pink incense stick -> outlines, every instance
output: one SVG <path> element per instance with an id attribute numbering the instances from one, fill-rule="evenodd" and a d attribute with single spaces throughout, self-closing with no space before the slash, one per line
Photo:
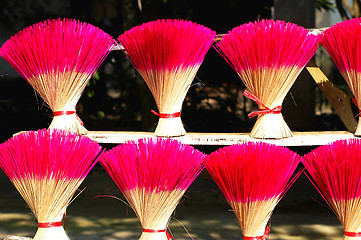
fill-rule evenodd
<path id="1" fill-rule="evenodd" d="M 48 240 L 50 239 L 65 240 L 69 239 L 62 225 L 62 221 L 67 207 L 70 203 L 73 196 L 84 179 L 97 161 L 96 159 L 102 148 L 95 142 L 86 137 L 81 136 L 62 130 L 40 130 L 22 133 L 11 138 L 0 146 L 0 166 L 17 189 L 28 205 L 36 218 L 38 222 L 38 230 L 33 240 Z"/>
<path id="2" fill-rule="evenodd" d="M 202 163 L 205 156 L 199 151 L 188 145 L 169 139 L 156 138 L 154 139 L 141 139 L 136 142 L 130 142 L 118 146 L 105 153 L 101 159 L 100 162 L 115 182 L 137 215 L 143 227 L 143 232 L 140 239 L 145 240 L 164 240 L 172 238 L 166 230 L 171 216 L 183 195 L 190 185 L 201 172 L 204 167 Z"/>
<path id="3" fill-rule="evenodd" d="M 344 240 L 357 240 L 361 239 L 361 219 L 360 215 L 361 207 L 361 139 L 350 139 L 348 140 L 340 140 L 317 148 L 303 157 L 302 162 L 305 166 L 310 177 L 309 178 L 329 206 L 337 216 L 342 224 L 344 229 Z"/>
<path id="4" fill-rule="evenodd" d="M 350 88 L 351 92 L 353 93 L 355 102 L 360 112 L 361 106 L 361 62 L 360 64 L 361 51 L 360 47 L 361 41 L 360 37 L 361 31 L 361 18 L 356 18 L 344 21 L 336 24 L 322 32 L 319 36 L 319 39 L 322 44 L 331 57 Z M 361 136 L 361 132 L 360 113 L 359 116 L 359 120 L 355 134 L 355 136 Z"/>
<path id="5" fill-rule="evenodd" d="M 0 51 L 0 56 L 12 66 L 39 94 L 54 113 L 54 118 L 49 128 L 63 129 L 82 134 L 87 132 L 82 122 L 76 114 L 76 105 L 89 80 L 93 75 L 108 54 L 115 42 L 111 36 L 100 29 L 90 24 L 70 19 L 52 19 L 29 26 L 16 34 L 3 44 Z"/>
<path id="6" fill-rule="evenodd" d="M 190 21 L 170 19 L 163 19 L 146 23 L 135 27 L 119 36 L 118 40 L 124 48 L 125 52 L 134 66 L 145 81 L 154 97 L 159 113 L 155 113 L 159 117 L 159 121 L 154 135 L 167 137 L 176 136 L 180 136 L 186 133 L 180 118 L 182 105 L 188 90 L 207 52 L 211 46 L 216 33 L 208 28 Z"/>
<path id="7" fill-rule="evenodd" d="M 263 240 L 268 236 L 269 230 L 267 224 L 275 207 L 300 174 L 300 172 L 293 177 L 292 176 L 301 158 L 294 152 L 286 148 L 266 143 L 259 142 L 255 143 L 249 142 L 248 143 L 232 145 L 220 149 L 212 153 L 206 158 L 205 163 L 206 168 L 222 192 L 235 213 L 241 227 L 243 235 L 243 239 L 252 240 Z"/>
<path id="8" fill-rule="evenodd" d="M 249 115 L 250 118 L 259 116 L 250 134 L 251 137 L 264 139 L 273 138 L 277 139 L 282 138 L 291 137 L 292 133 L 283 118 L 281 113 L 283 100 L 302 70 L 318 49 L 318 45 L 317 37 L 309 33 L 306 29 L 295 24 L 282 21 L 268 20 L 261 20 L 255 22 L 241 25 L 233 29 L 223 36 L 222 40 L 216 43 L 214 47 L 238 74 L 248 89 L 244 95 L 258 104 L 259 110 L 254 112 Z"/>

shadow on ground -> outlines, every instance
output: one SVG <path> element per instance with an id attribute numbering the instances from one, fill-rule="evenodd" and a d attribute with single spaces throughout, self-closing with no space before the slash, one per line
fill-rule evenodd
<path id="1" fill-rule="evenodd" d="M 87 178 L 82 185 L 85 190 L 68 208 L 65 227 L 71 239 L 85 240 L 119 240 L 138 240 L 141 233 L 141 226 L 133 211 L 124 203 L 113 198 L 101 197 L 95 197 L 106 194 L 123 198 L 121 194 L 112 181 L 103 171 L 96 168 Z M 173 216 L 169 226 L 175 240 L 182 240 L 191 239 L 187 232 L 188 231 L 195 240 L 241 240 L 241 231 L 235 216 L 207 172 L 203 172 L 186 193 Z M 342 226 L 332 212 L 323 204 L 322 199 L 319 199 L 312 186 L 306 182 L 302 176 L 294 185 L 275 209 L 271 219 L 271 239 L 276 240 L 339 240 L 343 239 Z M 10 235 L 33 237 L 36 230 L 36 221 L 27 206 L 6 177 L 0 174 L 0 183 L 3 191 L 0 195 L 0 239 Z M 311 199 L 316 196 L 316 200 Z"/>

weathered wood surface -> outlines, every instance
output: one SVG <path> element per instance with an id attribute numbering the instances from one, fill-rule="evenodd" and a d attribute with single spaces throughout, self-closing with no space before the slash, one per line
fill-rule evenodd
<path id="1" fill-rule="evenodd" d="M 329 102 L 336 112 L 346 127 L 350 132 L 355 132 L 357 125 L 357 123 L 353 114 L 351 106 L 350 97 L 344 92 L 338 88 L 328 80 L 327 76 L 320 70 L 313 60 L 312 60 L 307 64 L 306 68 L 314 79 L 323 93 L 327 98 Z"/>
<path id="2" fill-rule="evenodd" d="M 273 139 L 256 139 L 249 137 L 248 133 L 188 133 L 184 136 L 171 138 L 187 144 L 194 145 L 229 145 L 251 141 L 261 141 L 271 143 L 282 146 L 318 146 L 327 144 L 337 140 L 355 138 L 352 133 L 345 131 L 324 131 L 320 132 L 293 132 L 294 136 L 290 138 L 280 139 L 277 140 Z M 84 136 L 86 136 L 100 143 L 118 144 L 143 138 L 155 138 L 156 136 L 151 132 L 142 132 L 120 131 L 90 131 Z"/>

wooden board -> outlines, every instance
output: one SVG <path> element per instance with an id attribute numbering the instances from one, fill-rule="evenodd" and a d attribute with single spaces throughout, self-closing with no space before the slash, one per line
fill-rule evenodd
<path id="1" fill-rule="evenodd" d="M 261 141 L 271 143 L 282 146 L 315 146 L 324 145 L 337 140 L 355 138 L 352 133 L 345 131 L 324 131 L 320 132 L 293 132 L 294 136 L 290 138 L 282 139 L 254 139 L 249 137 L 248 133 L 187 133 L 185 136 L 172 138 L 187 144 L 194 145 L 229 145 L 251 141 Z M 155 137 L 154 133 L 150 132 L 114 131 L 90 131 L 84 136 L 86 136 L 100 143 L 118 144 L 133 140 L 136 140 L 142 138 L 153 138 Z"/>

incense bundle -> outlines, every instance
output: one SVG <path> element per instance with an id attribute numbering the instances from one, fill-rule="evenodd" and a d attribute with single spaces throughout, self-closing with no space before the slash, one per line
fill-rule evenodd
<path id="1" fill-rule="evenodd" d="M 361 156 L 361 140 L 357 139 L 350 139 L 348 140 L 341 140 L 319 147 L 306 155 L 302 158 L 302 162 L 305 166 L 310 176 L 311 181 L 332 210 L 336 214 L 343 226 L 344 230 L 344 240 L 354 240 L 361 239 Z"/>
<path id="2" fill-rule="evenodd" d="M 73 196 L 84 179 L 97 161 L 95 159 L 102 149 L 98 144 L 89 138 L 80 136 L 63 130 L 40 130 L 23 133 L 15 136 L 4 143 L 0 145 L 0 166 L 24 199 L 32 211 L 38 222 L 38 229 L 33 240 L 65 240 L 69 239 L 62 225 L 62 221 L 67 207 L 70 203 Z"/>
<path id="3" fill-rule="evenodd" d="M 12 66 L 37 92 L 51 109 L 53 111 L 54 117 L 49 127 L 51 129 L 55 128 L 67 130 L 84 135 L 87 131 L 76 113 L 76 105 L 89 80 L 106 57 L 115 42 L 112 37 L 98 28 L 89 24 L 70 19 L 54 19 L 38 23 L 24 29 L 13 36 L 2 45 L 0 52 L 0 56 Z"/>
<path id="4" fill-rule="evenodd" d="M 355 18 L 353 19 L 344 21 L 334 25 L 322 32 L 319 36 L 319 40 L 329 54 L 353 93 L 356 104 L 361 112 L 361 106 L 361 67 L 360 63 L 361 51 L 360 47 L 361 41 L 360 37 L 361 31 L 361 18 Z M 359 119 L 356 131 L 355 132 L 355 136 L 361 136 L 361 132 L 360 113 L 359 115 Z"/>
<path id="5" fill-rule="evenodd" d="M 100 160 L 100 162 L 115 182 L 127 200 L 139 219 L 143 228 L 143 232 L 140 238 L 142 240 L 164 240 L 172 238 L 166 229 L 172 213 L 175 209 L 186 190 L 203 169 L 203 161 L 204 155 L 199 151 L 188 145 L 182 144 L 176 140 L 156 138 L 157 139 L 141 139 L 136 142 L 129 142 L 118 146 L 106 152 Z"/>
<path id="6" fill-rule="evenodd" d="M 182 105 L 188 90 L 207 52 L 211 46 L 216 33 L 208 28 L 189 21 L 168 19 L 149 22 L 135 27 L 119 36 L 118 40 L 122 45 L 131 62 L 145 81 L 149 88 L 155 100 L 159 113 L 152 112 L 159 116 L 159 121 L 154 135 L 168 137 L 184 135 L 186 132 L 180 119 Z"/>
<path id="7" fill-rule="evenodd" d="M 239 75 L 248 90 L 243 94 L 254 101 L 258 104 L 259 110 L 249 114 L 249 118 L 259 116 L 250 134 L 251 137 L 264 139 L 271 138 L 278 139 L 294 136 L 284 120 L 281 112 L 283 100 L 304 67 L 318 49 L 318 42 L 316 36 L 309 34 L 307 30 L 292 23 L 287 23 L 283 21 L 265 20 L 261 20 L 236 27 L 226 34 L 221 41 L 217 42 L 214 47 Z"/>
<path id="8" fill-rule="evenodd" d="M 243 239 L 248 240 L 261 240 L 265 239 L 269 233 L 269 228 L 267 224 L 275 207 L 296 179 L 300 173 L 291 178 L 300 160 L 299 156 L 295 153 L 286 148 L 261 142 L 257 143 L 248 142 L 248 143 L 232 145 L 220 149 L 210 154 L 205 160 L 205 164 L 206 168 L 224 195 L 234 212 L 242 229 Z"/>

